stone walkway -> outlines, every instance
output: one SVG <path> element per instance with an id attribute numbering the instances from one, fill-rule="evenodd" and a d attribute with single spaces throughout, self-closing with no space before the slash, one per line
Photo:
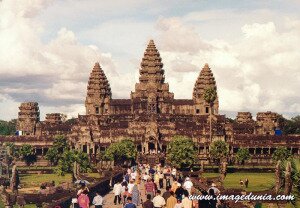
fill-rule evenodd
<path id="1" fill-rule="evenodd" d="M 113 200 L 114 202 L 114 195 L 112 191 L 111 192 L 104 196 L 104 203 L 103 208 L 123 208 L 123 207 L 122 203 L 121 205 L 114 205 Z M 144 202 L 146 199 L 145 193 L 144 184 L 142 181 L 140 185 L 139 183 L 139 188 L 141 196 L 142 201 Z M 165 189 L 161 189 L 162 193 L 166 192 L 165 191 Z M 141 208 L 142 208 L 142 207 L 141 203 L 138 207 Z M 165 183 L 164 185 L 165 188 Z M 163 181 L 165 182 L 165 180 Z"/>

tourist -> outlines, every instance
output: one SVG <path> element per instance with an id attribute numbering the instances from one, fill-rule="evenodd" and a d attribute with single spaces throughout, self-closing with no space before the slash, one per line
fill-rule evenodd
<path id="1" fill-rule="evenodd" d="M 243 187 L 244 183 L 244 182 L 241 178 L 240 180 L 240 186 Z"/>
<path id="2" fill-rule="evenodd" d="M 131 196 L 132 194 L 132 202 L 137 206 L 139 206 L 140 202 L 140 193 L 136 184 L 133 186 L 132 192 Z"/>
<path id="3" fill-rule="evenodd" d="M 215 183 L 212 183 L 210 188 L 208 190 L 208 194 L 211 188 L 212 189 L 213 189 L 215 194 L 218 195 L 220 194 L 220 190 L 217 188 Z"/>
<path id="4" fill-rule="evenodd" d="M 155 170 L 154 169 L 150 167 L 149 171 L 149 175 L 151 175 L 152 179 L 155 173 Z"/>
<path id="5" fill-rule="evenodd" d="M 81 188 L 78 190 L 77 195 L 78 196 L 84 191 L 90 192 L 89 191 L 89 190 L 87 186 L 83 183 L 82 185 L 81 183 Z"/>
<path id="6" fill-rule="evenodd" d="M 95 208 L 102 208 L 103 204 L 103 199 L 101 195 L 97 192 L 96 191 L 96 195 L 93 199 L 92 204 L 95 205 Z"/>
<path id="7" fill-rule="evenodd" d="M 208 192 L 210 196 L 211 197 L 209 201 L 209 206 L 210 204 L 209 208 L 216 208 L 217 202 L 217 197 L 214 191 L 215 190 L 211 188 L 210 190 L 209 188 L 209 192 Z"/>
<path id="8" fill-rule="evenodd" d="M 245 187 L 248 188 L 249 181 L 247 177 L 245 180 Z"/>
<path id="9" fill-rule="evenodd" d="M 158 188 L 159 180 L 159 174 L 157 171 L 154 176 L 154 182 Z"/>
<path id="10" fill-rule="evenodd" d="M 177 200 L 174 196 L 175 195 L 174 192 L 171 191 L 170 193 L 170 197 L 168 197 L 168 199 L 166 201 L 166 208 L 174 208 L 175 204 L 176 206 Z"/>
<path id="11" fill-rule="evenodd" d="M 132 198 L 130 197 L 127 198 L 127 202 L 124 207 L 125 208 L 137 208 L 137 206 L 136 205 L 132 203 Z"/>
<path id="12" fill-rule="evenodd" d="M 126 186 L 125 190 L 122 195 L 123 195 L 123 203 L 125 204 L 127 199 L 130 195 L 129 191 L 128 193 L 128 189 Z"/>
<path id="13" fill-rule="evenodd" d="M 193 186 L 193 184 L 190 179 L 191 178 L 187 177 L 185 183 L 184 181 L 183 187 L 187 190 L 189 194 L 191 194 L 191 190 Z"/>
<path id="14" fill-rule="evenodd" d="M 171 195 L 170 191 L 170 187 L 168 186 L 167 185 L 166 190 L 163 194 L 162 196 L 165 200 L 166 202 L 167 200 Z M 174 193 L 174 192 L 173 191 L 173 193 Z"/>
<path id="15" fill-rule="evenodd" d="M 121 198 L 122 186 L 119 181 L 114 185 L 113 189 L 114 197 L 114 203 L 116 206 L 117 202 L 119 204 L 121 204 Z"/>
<path id="16" fill-rule="evenodd" d="M 185 208 L 192 208 L 192 204 L 194 204 L 191 202 L 193 201 L 188 198 L 189 194 L 187 192 L 185 193 L 184 193 L 182 201 L 182 207 Z"/>
<path id="17" fill-rule="evenodd" d="M 177 198 L 177 202 L 175 206 L 173 207 L 176 208 L 183 208 L 181 201 L 182 200 Z"/>
<path id="18" fill-rule="evenodd" d="M 79 195 L 78 199 L 78 203 L 80 207 L 81 208 L 89 208 L 90 201 L 88 195 L 87 196 L 88 192 L 89 191 L 85 190 Z"/>
<path id="19" fill-rule="evenodd" d="M 128 184 L 130 179 L 130 174 L 126 173 L 128 174 L 125 174 L 124 179 Z"/>
<path id="20" fill-rule="evenodd" d="M 166 186 L 171 187 L 171 185 L 170 176 L 167 176 L 166 179 Z"/>
<path id="21" fill-rule="evenodd" d="M 152 179 L 153 185 L 154 183 L 154 188 L 155 192 L 158 190 L 157 184 L 155 183 L 154 182 L 154 179 Z"/>
<path id="22" fill-rule="evenodd" d="M 177 171 L 175 167 L 173 167 L 171 174 L 173 178 L 173 180 L 175 180 L 177 175 Z"/>
<path id="23" fill-rule="evenodd" d="M 210 207 L 209 202 L 209 200 L 208 200 L 204 197 L 208 196 L 208 192 L 204 190 L 202 191 L 201 192 L 204 198 L 200 199 L 198 202 L 198 208 L 208 208 Z"/>
<path id="24" fill-rule="evenodd" d="M 129 184 L 128 185 L 128 191 L 131 195 L 132 193 L 132 189 L 134 185 L 134 180 L 130 180 Z"/>
<path id="25" fill-rule="evenodd" d="M 181 199 L 182 199 L 182 195 L 183 195 L 185 190 L 183 189 L 180 183 L 178 183 L 178 187 L 175 192 L 177 200 L 178 198 Z"/>
<path id="26" fill-rule="evenodd" d="M 149 194 L 148 193 L 146 198 L 148 199 L 143 203 L 143 208 L 154 208 L 154 205 L 152 201 L 151 200 L 151 195 Z"/>
<path id="27" fill-rule="evenodd" d="M 145 184 L 145 191 L 147 196 L 148 194 L 151 195 L 151 200 L 154 196 L 155 190 L 155 186 L 151 179 L 148 179 L 146 183 Z"/>
<path id="28" fill-rule="evenodd" d="M 161 208 L 166 204 L 165 200 L 161 195 L 161 191 L 159 190 L 157 190 L 156 195 L 153 199 L 153 201 L 152 199 L 155 208 Z"/>
<path id="29" fill-rule="evenodd" d="M 177 191 L 178 185 L 180 183 L 178 183 L 176 179 L 175 179 L 172 184 L 171 188 L 171 192 L 172 190 L 175 194 L 176 189 Z"/>
<path id="30" fill-rule="evenodd" d="M 160 172 L 158 173 L 159 177 L 159 185 L 160 189 L 163 189 L 163 182 L 164 176 L 162 172 Z"/>

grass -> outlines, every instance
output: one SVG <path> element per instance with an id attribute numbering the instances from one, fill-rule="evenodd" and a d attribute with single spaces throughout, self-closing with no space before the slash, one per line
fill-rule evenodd
<path id="1" fill-rule="evenodd" d="M 210 178 L 219 177 L 220 174 L 218 173 L 203 173 L 202 176 L 206 178 Z"/>
<path id="2" fill-rule="evenodd" d="M 26 188 L 33 187 L 38 187 L 44 182 L 50 182 L 55 181 L 56 186 L 57 185 L 60 184 L 64 182 L 71 182 L 72 181 L 71 174 L 67 174 L 64 176 L 59 176 L 56 174 L 24 174 L 20 175 L 21 186 Z"/>
<path id="3" fill-rule="evenodd" d="M 248 189 L 244 187 L 246 186 L 241 187 L 246 191 L 262 191 L 269 190 L 274 186 L 275 182 L 275 180 L 274 173 L 230 173 L 232 174 L 227 174 L 227 175 L 224 181 L 224 186 L 226 189 L 241 188 L 240 184 L 239 183 L 240 179 L 245 180 L 247 177 L 249 181 Z"/>

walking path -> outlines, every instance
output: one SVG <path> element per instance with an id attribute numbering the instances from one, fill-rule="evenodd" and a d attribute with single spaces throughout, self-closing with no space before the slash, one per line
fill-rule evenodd
<path id="1" fill-rule="evenodd" d="M 119 205 L 120 204 L 114 205 L 114 193 L 112 191 L 110 192 L 106 195 L 104 197 L 104 203 L 103 208 L 123 208 L 123 204 Z M 144 182 L 141 182 L 138 186 L 138 187 L 140 191 L 141 196 L 140 196 L 143 202 L 146 201 L 146 197 L 145 193 Z M 162 193 L 163 193 L 167 190 L 163 189 L 161 189 Z M 138 207 L 138 208 L 142 208 L 142 204 L 141 203 Z M 165 184 L 164 184 L 164 188 L 165 188 Z M 164 182 L 165 183 L 165 179 Z"/>

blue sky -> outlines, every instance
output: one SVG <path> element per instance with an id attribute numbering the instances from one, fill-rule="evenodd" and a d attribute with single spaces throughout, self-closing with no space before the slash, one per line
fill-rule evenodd
<path id="1" fill-rule="evenodd" d="M 16 117 L 20 101 L 39 101 L 42 117 L 49 112 L 65 112 L 69 117 L 84 113 L 84 102 L 88 77 L 94 63 L 99 60 L 108 78 L 115 98 L 128 98 L 138 79 L 139 64 L 148 41 L 154 39 L 162 57 L 166 74 L 166 80 L 170 85 L 170 91 L 174 92 L 176 98 L 191 98 L 193 85 L 203 65 L 209 63 L 217 81 L 221 112 L 234 117 L 237 111 L 250 111 L 254 114 L 259 111 L 275 111 L 287 116 L 300 114 L 300 98 L 295 89 L 300 89 L 300 56 L 299 52 L 300 38 L 300 2 L 296 0 L 256 1 L 237 0 L 205 1 L 152 1 L 138 0 L 116 1 L 76 0 L 2 0 L 0 4 L 0 119 L 8 120 Z"/>

